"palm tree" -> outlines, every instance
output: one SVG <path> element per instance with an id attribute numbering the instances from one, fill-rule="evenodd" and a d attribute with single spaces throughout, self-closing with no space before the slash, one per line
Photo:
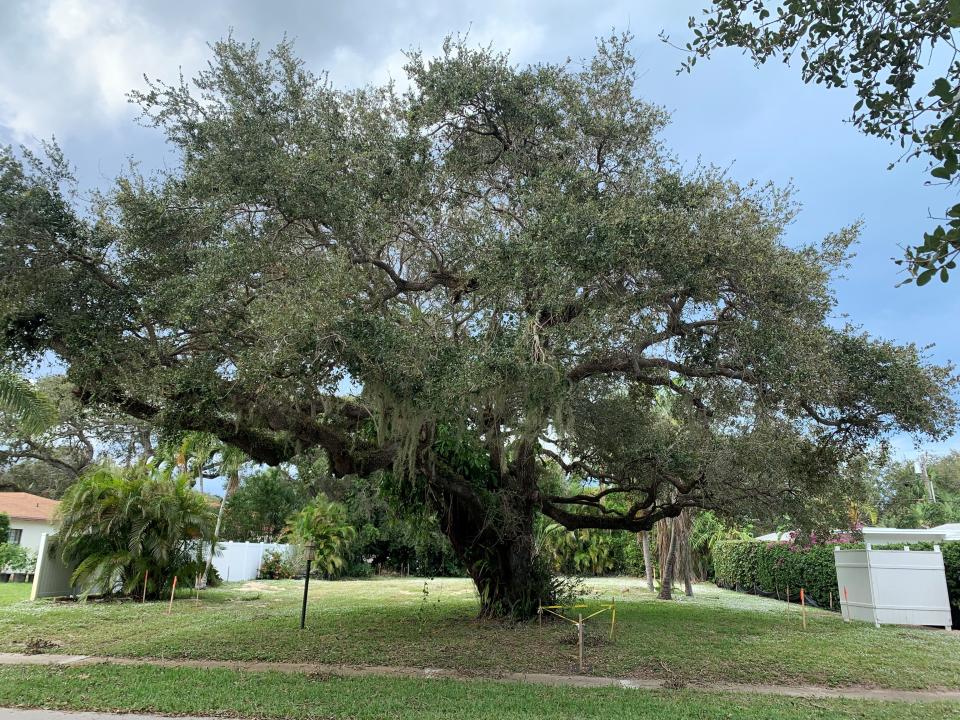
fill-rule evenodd
<path id="1" fill-rule="evenodd" d="M 652 593 L 655 589 L 654 585 L 652 559 L 650 545 L 650 531 L 643 531 L 637 534 L 637 541 L 641 544 L 644 564 L 645 578 L 648 588 Z"/>
<path id="2" fill-rule="evenodd" d="M 18 375 L 7 370 L 0 369 L 0 414 L 11 416 L 19 430 L 29 435 L 37 434 L 47 429 L 56 421 L 57 413 L 53 403 L 44 395 L 36 390 L 31 383 Z"/>
<path id="3" fill-rule="evenodd" d="M 347 519 L 346 510 L 343 505 L 330 501 L 321 493 L 312 502 L 291 518 L 286 532 L 298 542 L 315 546 L 315 565 L 326 576 L 334 575 L 344 564 L 343 551 L 348 542 L 355 537 L 356 531 Z"/>
<path id="4" fill-rule="evenodd" d="M 201 587 L 206 586 L 213 557 L 219 537 L 225 507 L 230 497 L 240 484 L 240 469 L 250 458 L 240 450 L 233 446 L 221 443 L 219 449 L 219 473 L 227 478 L 224 493 L 219 506 L 213 535 L 202 578 Z"/>
<path id="5" fill-rule="evenodd" d="M 176 463 L 182 472 L 189 476 L 191 487 L 199 484 L 199 492 L 204 493 L 204 479 L 215 456 L 224 446 L 216 436 L 202 432 L 190 432 L 185 435 L 176 453 Z"/>
<path id="6" fill-rule="evenodd" d="M 197 559 L 196 544 L 211 539 L 214 522 L 213 510 L 203 495 L 191 489 L 186 477 L 174 475 L 171 467 L 159 468 L 148 461 L 126 468 L 101 467 L 85 476 L 68 490 L 58 509 L 60 529 L 56 537 L 56 549 L 64 563 L 77 565 L 70 582 L 82 586 L 85 592 L 93 591 L 130 593 L 146 584 L 146 594 L 155 598 L 167 587 L 175 575 L 193 579 L 200 572 L 201 562 Z"/>

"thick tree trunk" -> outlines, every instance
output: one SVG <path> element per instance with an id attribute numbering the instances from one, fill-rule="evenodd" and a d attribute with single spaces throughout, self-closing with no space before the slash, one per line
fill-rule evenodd
<path id="1" fill-rule="evenodd" d="M 661 565 L 661 586 L 658 598 L 666 600 L 672 600 L 672 587 L 676 563 L 676 546 L 677 534 L 675 526 L 675 519 L 669 522 L 669 535 L 670 539 L 668 545 L 665 559 L 661 557 L 660 561 Z"/>
<path id="2" fill-rule="evenodd" d="M 534 526 L 536 510 L 536 473 L 532 463 L 512 469 L 501 477 L 502 487 L 492 490 L 479 490 L 458 478 L 438 478 L 433 484 L 436 492 L 434 497 L 441 525 L 455 552 L 476 585 L 481 604 L 480 614 L 484 617 L 512 617 L 516 619 L 526 619 L 534 617 L 540 604 L 550 604 L 553 599 L 551 575 L 535 553 Z"/>
<path id="3" fill-rule="evenodd" d="M 642 546 L 645 574 L 645 579 L 649 590 L 654 592 L 654 582 L 652 562 L 650 547 L 649 531 L 642 531 L 638 534 L 642 544 Z"/>

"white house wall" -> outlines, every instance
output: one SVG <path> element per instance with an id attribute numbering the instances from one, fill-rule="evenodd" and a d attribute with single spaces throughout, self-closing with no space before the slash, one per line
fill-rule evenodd
<path id="1" fill-rule="evenodd" d="M 27 520 L 16 518 L 10 518 L 10 530 L 21 530 L 22 534 L 20 540 L 20 545 L 32 552 L 36 553 L 40 547 L 41 537 L 44 533 L 50 533 L 54 532 L 54 527 L 47 521 Z"/>

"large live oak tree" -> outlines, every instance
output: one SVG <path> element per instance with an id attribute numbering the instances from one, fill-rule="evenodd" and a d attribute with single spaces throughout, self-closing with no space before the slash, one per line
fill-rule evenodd
<path id="1" fill-rule="evenodd" d="M 504 56 L 451 41 L 435 60 L 410 54 L 408 91 L 386 87 L 344 91 L 309 73 L 285 44 L 268 53 L 232 40 L 216 44 L 210 67 L 193 81 L 134 95 L 146 121 L 164 130 L 180 161 L 174 169 L 151 178 L 131 172 L 85 209 L 75 201 L 58 151 L 42 162 L 7 151 L 0 160 L 0 309 L 6 354 L 18 361 L 53 351 L 83 394 L 167 429 L 208 431 L 270 465 L 320 448 L 337 476 L 378 474 L 386 492 L 431 507 L 478 588 L 485 614 L 529 615 L 550 592 L 550 582 L 535 555 L 534 520 L 538 511 L 569 528 L 643 529 L 694 504 L 740 512 L 772 499 L 801 509 L 810 492 L 835 482 L 870 441 L 893 429 L 942 436 L 954 422 L 950 370 L 928 364 L 919 351 L 831 327 L 831 273 L 844 262 L 853 229 L 803 248 L 789 248 L 781 237 L 794 209 L 785 195 L 771 188 L 741 187 L 711 168 L 682 169 L 656 139 L 666 115 L 635 97 L 633 65 L 624 40 L 613 38 L 583 65 L 515 67 Z M 584 478 L 582 491 L 570 496 L 550 490 L 546 462 Z"/>

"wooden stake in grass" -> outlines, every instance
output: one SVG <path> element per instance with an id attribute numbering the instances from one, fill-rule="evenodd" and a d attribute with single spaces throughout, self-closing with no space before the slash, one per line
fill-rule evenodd
<path id="1" fill-rule="evenodd" d="M 786 598 L 787 608 L 789 611 L 790 599 L 790 591 L 789 584 L 786 588 Z"/>
<path id="2" fill-rule="evenodd" d="M 829 605 L 831 612 L 833 609 L 833 604 L 832 589 L 829 594 Z"/>
<path id="3" fill-rule="evenodd" d="M 142 597 L 142 604 L 145 603 L 145 599 L 147 591 L 147 587 L 149 574 L 149 570 L 145 570 L 144 581 Z"/>
<path id="4" fill-rule="evenodd" d="M 807 622 L 805 604 L 805 593 L 803 587 L 800 590 L 800 601 L 802 612 L 802 619 L 803 629 L 806 630 L 807 628 Z"/>
<path id="5" fill-rule="evenodd" d="M 843 592 L 844 604 L 847 605 L 847 610 L 846 615 L 843 619 L 847 622 L 849 622 L 849 607 L 848 594 L 846 586 L 843 586 Z"/>
<path id="6" fill-rule="evenodd" d="M 616 613 L 615 598 L 611 597 L 611 618 L 610 637 L 610 641 L 613 641 L 614 633 L 616 618 Z"/>
<path id="7" fill-rule="evenodd" d="M 174 576 L 171 593 L 169 605 L 167 613 L 169 616 L 172 612 L 172 607 L 176 588 L 177 584 L 177 576 Z"/>
<path id="8" fill-rule="evenodd" d="M 583 618 L 582 613 L 578 615 L 578 640 L 579 662 L 579 668 L 582 673 L 584 670 L 583 653 L 584 635 L 584 629 Z"/>

